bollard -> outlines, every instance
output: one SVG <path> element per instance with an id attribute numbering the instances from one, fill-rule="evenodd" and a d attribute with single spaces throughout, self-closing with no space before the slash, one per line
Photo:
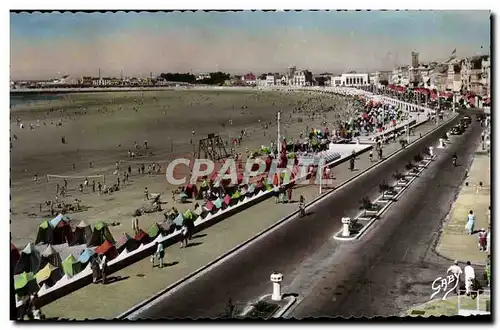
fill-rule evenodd
<path id="1" fill-rule="evenodd" d="M 439 138 L 439 141 L 438 148 L 443 148 L 445 147 L 444 140 L 443 138 Z"/>
<path id="2" fill-rule="evenodd" d="M 345 237 L 349 237 L 350 235 L 350 229 L 351 219 L 348 217 L 343 217 L 342 220 L 343 227 L 342 236 Z"/>
<path id="3" fill-rule="evenodd" d="M 281 273 L 277 273 L 273 272 L 270 277 L 271 282 L 272 280 L 273 286 L 273 291 L 271 299 L 274 301 L 280 301 L 281 299 L 281 283 L 283 279 L 283 275 Z"/>
<path id="4" fill-rule="evenodd" d="M 434 157 L 434 151 L 433 153 L 434 149 L 431 145 L 429 148 L 429 154 L 431 158 Z"/>

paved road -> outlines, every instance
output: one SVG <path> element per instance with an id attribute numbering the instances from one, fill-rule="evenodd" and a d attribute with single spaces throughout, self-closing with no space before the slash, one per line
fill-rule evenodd
<path id="1" fill-rule="evenodd" d="M 155 304 L 140 314 L 138 318 L 184 318 L 215 317 L 223 312 L 229 298 L 241 309 L 248 303 L 271 291 L 269 276 L 274 271 L 279 271 L 285 274 L 284 287 L 290 293 L 295 287 L 302 290 L 294 291 L 302 295 L 311 283 L 303 284 L 321 272 L 317 269 L 301 284 L 292 274 L 303 267 L 313 270 L 316 263 L 310 263 L 311 258 L 316 258 L 328 248 L 327 256 L 334 256 L 341 253 L 345 244 L 333 240 L 332 236 L 340 229 L 340 218 L 358 213 L 360 198 L 364 196 L 374 197 L 378 196 L 378 185 L 383 180 L 392 181 L 392 175 L 396 170 L 403 171 L 405 166 L 415 154 L 422 151 L 424 147 L 435 143 L 452 124 L 448 125 L 410 147 L 404 152 L 399 154 L 389 162 L 383 164 L 362 178 L 345 187 L 310 209 L 306 218 L 293 220 L 260 240 L 235 256 L 186 285 L 171 292 Z"/>
<path id="2" fill-rule="evenodd" d="M 443 276 L 451 262 L 435 255 L 434 248 L 442 221 L 448 213 L 474 154 L 479 139 L 480 125 L 475 122 L 467 132 L 453 143 L 436 162 L 397 203 L 397 207 L 391 208 L 383 217 L 376 231 L 372 229 L 362 241 L 352 245 L 348 251 L 344 251 L 345 261 L 340 265 L 331 265 L 329 269 L 324 270 L 327 275 L 312 288 L 313 294 L 306 297 L 297 305 L 289 315 L 299 318 L 311 316 L 315 317 L 337 315 L 345 317 L 356 316 L 387 316 L 396 315 L 416 304 L 428 301 L 433 291 L 431 287 L 432 281 L 439 276 Z M 457 153 L 460 167 L 453 169 L 452 158 L 453 151 Z M 476 270 L 478 276 L 483 270 Z"/>

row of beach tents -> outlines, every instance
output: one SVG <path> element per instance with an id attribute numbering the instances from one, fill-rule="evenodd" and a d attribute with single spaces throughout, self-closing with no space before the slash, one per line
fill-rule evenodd
<path id="1" fill-rule="evenodd" d="M 274 185 L 260 182 L 213 201 L 209 201 L 203 206 L 199 206 L 193 211 L 189 210 L 178 214 L 174 219 L 158 223 L 154 223 L 145 231 L 141 229 L 134 237 L 124 232 L 118 240 L 114 239 L 107 224 L 103 221 L 96 223 L 93 227 L 83 220 L 72 230 L 69 217 L 61 214 L 50 220 L 43 221 L 40 225 L 35 243 L 28 243 L 24 249 L 20 250 L 11 243 L 11 261 L 14 266 L 14 284 L 17 295 L 22 296 L 35 292 L 42 286 L 51 287 L 64 276 L 71 278 L 86 268 L 93 258 L 105 256 L 109 262 L 125 250 L 132 252 L 142 244 L 146 244 L 154 240 L 159 234 L 168 235 L 185 224 L 194 221 L 199 217 L 205 218 L 209 214 L 214 214 L 220 210 L 236 204 L 247 196 L 251 196 L 261 190 L 271 191 Z"/>

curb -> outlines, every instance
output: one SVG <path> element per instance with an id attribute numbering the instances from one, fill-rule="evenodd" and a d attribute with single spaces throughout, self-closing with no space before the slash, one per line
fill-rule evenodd
<path id="1" fill-rule="evenodd" d="M 182 284 L 194 278 L 202 272 L 214 266 L 218 263 L 238 250 L 250 244 L 275 229 L 279 226 L 284 224 L 299 213 L 298 209 L 278 221 L 249 239 L 245 241 L 196 270 L 190 274 L 174 283 L 145 300 L 135 305 L 126 311 L 118 315 L 116 319 L 122 320 L 127 318 L 131 315 L 158 298 L 170 291 L 177 288 Z M 313 200 L 306 204 L 306 208 L 312 206 L 329 195 L 336 192 L 364 174 L 384 163 L 405 149 L 399 149 L 375 164 L 371 166 L 349 179 L 345 181 L 333 190 L 328 191 L 324 194 L 317 197 Z M 458 115 L 457 113 L 456 115 L 432 130 L 426 133 L 409 144 L 408 146 L 415 144 L 416 142 L 434 132 L 455 119 Z M 417 127 L 428 121 L 421 121 L 423 122 L 411 127 Z M 370 148 L 365 149 L 370 151 Z"/>
<path id="2" fill-rule="evenodd" d="M 282 308 L 275 314 L 270 318 L 281 318 L 290 308 L 297 300 L 295 296 L 291 296 L 292 299 Z"/>

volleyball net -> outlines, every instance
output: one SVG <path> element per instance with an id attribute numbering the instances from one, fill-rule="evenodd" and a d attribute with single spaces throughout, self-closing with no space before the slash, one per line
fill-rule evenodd
<path id="1" fill-rule="evenodd" d="M 59 175 L 47 174 L 46 176 L 47 182 L 58 180 L 68 180 L 72 181 L 77 180 L 83 182 L 86 178 L 90 181 L 92 179 L 102 180 L 103 183 L 105 183 L 105 175 L 98 175 L 78 176 L 73 176 Z"/>

